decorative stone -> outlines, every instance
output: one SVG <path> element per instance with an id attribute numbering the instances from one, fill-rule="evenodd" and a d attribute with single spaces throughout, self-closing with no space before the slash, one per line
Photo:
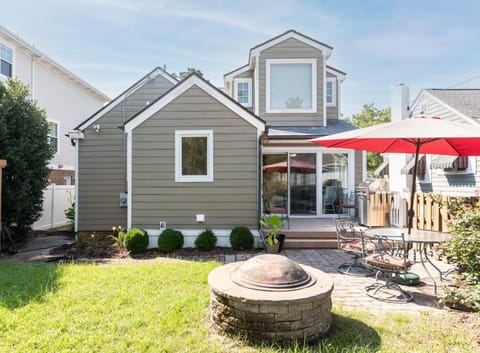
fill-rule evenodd
<path id="1" fill-rule="evenodd" d="M 330 330 L 331 320 L 331 293 L 333 289 L 333 280 L 323 272 L 314 268 L 296 263 L 281 255 L 260 255 L 245 262 L 231 263 L 217 268 L 210 273 L 208 280 L 211 290 L 211 319 L 216 329 L 221 332 L 243 336 L 254 342 L 270 342 L 287 343 L 293 340 L 310 342 L 318 340 Z M 271 259 L 275 264 L 266 263 Z M 273 273 L 264 273 L 270 269 Z M 280 286 L 275 287 L 280 282 Z"/>

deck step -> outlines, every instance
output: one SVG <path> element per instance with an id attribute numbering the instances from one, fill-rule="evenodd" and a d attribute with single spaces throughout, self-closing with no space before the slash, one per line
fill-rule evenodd
<path id="1" fill-rule="evenodd" d="M 285 234 L 287 239 L 332 239 L 336 241 L 336 233 L 334 230 L 316 231 L 305 231 L 289 230 L 285 230 L 281 233 Z"/>
<path id="2" fill-rule="evenodd" d="M 285 239 L 284 248 L 287 249 L 298 249 L 302 248 L 321 249 L 330 249 L 337 248 L 337 239 L 308 239 L 296 238 L 292 239 L 287 238 Z"/>

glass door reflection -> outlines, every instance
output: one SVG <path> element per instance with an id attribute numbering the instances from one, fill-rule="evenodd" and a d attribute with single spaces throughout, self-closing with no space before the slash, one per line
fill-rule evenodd
<path id="1" fill-rule="evenodd" d="M 290 215 L 308 215 L 312 216 L 317 214 L 317 184 L 316 157 L 316 153 L 290 153 L 289 157 L 290 177 Z"/>

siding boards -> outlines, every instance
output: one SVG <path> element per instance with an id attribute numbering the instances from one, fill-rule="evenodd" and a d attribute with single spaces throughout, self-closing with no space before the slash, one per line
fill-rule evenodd
<path id="1" fill-rule="evenodd" d="M 328 106 L 326 107 L 327 113 L 327 119 L 338 119 L 338 107 L 339 87 L 339 83 L 337 79 L 336 81 L 335 88 L 335 93 L 336 105 L 334 106 Z M 332 75 L 331 73 L 327 73 L 327 77 L 330 78 L 334 78 L 336 79 L 336 76 Z"/>
<path id="2" fill-rule="evenodd" d="M 80 231 L 95 230 L 110 230 L 112 226 L 119 225 L 126 226 L 127 220 L 127 209 L 119 207 L 119 192 L 126 192 L 126 145 L 124 140 L 123 123 L 136 113 L 145 107 L 147 100 L 151 102 L 171 88 L 172 84 L 160 75 L 131 94 L 125 101 L 118 104 L 94 123 L 102 127 L 97 134 L 90 125 L 84 130 L 85 138 L 79 142 L 78 181 L 78 226 Z"/>
<path id="3" fill-rule="evenodd" d="M 266 120 L 268 125 L 287 126 L 323 126 L 323 90 L 324 86 L 323 69 L 323 56 L 321 51 L 292 38 L 290 38 L 260 52 L 259 65 L 259 115 Z M 317 59 L 317 113 L 270 113 L 266 114 L 266 59 L 311 59 L 313 58 Z"/>
<path id="4" fill-rule="evenodd" d="M 237 225 L 243 225 L 253 228 L 257 228 L 257 132 L 255 128 L 195 85 L 132 131 L 132 226 L 157 229 L 160 221 L 167 221 L 167 227 L 185 229 L 198 229 L 207 227 L 229 229 Z M 214 181 L 206 183 L 176 183 L 174 171 L 175 163 L 175 130 L 192 130 L 213 129 L 214 151 Z M 206 218 L 205 224 L 198 225 L 194 219 L 197 213 L 205 214 Z"/>
<path id="5" fill-rule="evenodd" d="M 431 183 L 419 183 L 419 189 L 426 192 L 441 193 L 447 195 L 471 195 L 473 187 L 480 184 L 480 171 L 478 163 L 479 157 L 474 158 L 476 164 L 475 173 L 471 174 L 464 174 L 460 172 L 457 173 L 453 172 L 448 174 L 442 173 L 437 173 L 436 170 L 431 170 Z M 428 94 L 424 92 L 418 101 L 412 109 L 412 116 L 420 115 L 425 106 L 428 110 L 422 113 L 433 116 L 438 116 L 445 119 L 459 123 L 466 123 L 464 118 L 461 117 L 440 103 Z M 473 159 L 470 157 L 469 162 Z"/>

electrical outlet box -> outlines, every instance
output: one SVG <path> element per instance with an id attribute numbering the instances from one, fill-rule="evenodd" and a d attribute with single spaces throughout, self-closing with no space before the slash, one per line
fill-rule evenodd
<path id="1" fill-rule="evenodd" d="M 122 192 L 119 195 L 119 206 L 122 207 L 127 207 L 128 205 L 128 193 Z"/>
<path id="2" fill-rule="evenodd" d="M 160 223 L 159 221 L 159 227 L 160 231 L 162 231 L 166 229 L 166 223 L 165 221 L 161 221 Z"/>

